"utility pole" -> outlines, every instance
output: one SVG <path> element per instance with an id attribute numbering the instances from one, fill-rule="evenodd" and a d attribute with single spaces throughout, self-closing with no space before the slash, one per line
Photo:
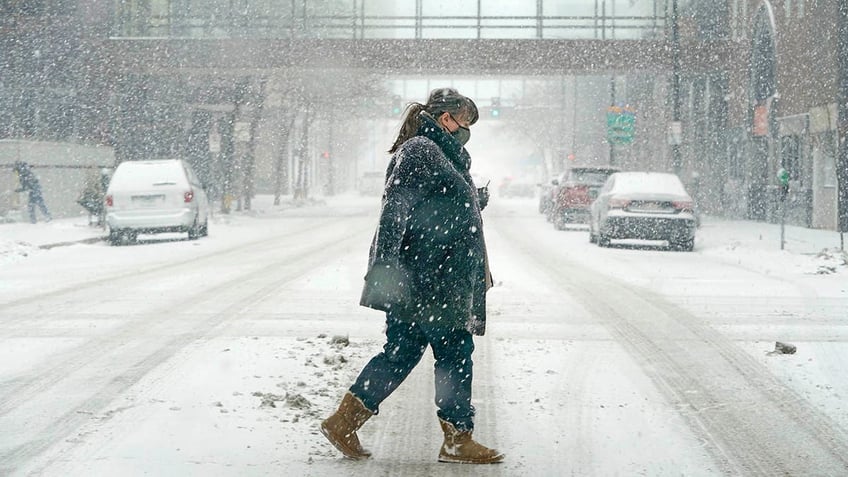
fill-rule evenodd
<path id="1" fill-rule="evenodd" d="M 329 197 L 335 195 L 336 183 L 334 164 L 334 149 L 333 144 L 335 139 L 334 136 L 334 128 L 335 116 L 332 109 L 330 110 L 328 124 L 328 143 L 326 153 L 327 165 L 326 163 L 327 171 L 327 182 L 326 193 Z"/>
<path id="2" fill-rule="evenodd" d="M 255 85 L 250 86 L 251 92 L 253 116 L 250 121 L 249 130 L 249 137 L 245 156 L 243 184 L 244 210 L 251 210 L 253 196 L 255 192 L 255 148 L 257 140 L 257 131 L 262 118 L 266 92 L 266 86 L 267 80 L 263 77 L 259 82 L 259 89 L 258 94 L 255 90 Z"/>
<path id="3" fill-rule="evenodd" d="M 614 74 L 610 78 L 609 88 L 610 92 L 610 108 L 615 107 L 616 91 L 616 78 Z M 613 167 L 616 163 L 616 159 L 615 155 L 616 151 L 615 147 L 615 143 L 612 138 L 608 137 L 609 151 L 609 165 Z"/>
<path id="4" fill-rule="evenodd" d="M 681 73 L 680 50 L 678 7 L 678 0 L 672 0 L 671 24 L 672 56 L 673 65 L 672 78 L 672 122 L 676 125 L 680 125 L 680 79 Z M 681 168 L 681 163 L 680 146 L 679 141 L 675 140 L 671 145 L 672 161 L 672 166 L 673 172 L 679 176 Z"/>
<path id="5" fill-rule="evenodd" d="M 840 247 L 844 252 L 844 233 L 848 231 L 848 0 L 838 0 L 837 31 L 838 87 L 837 99 L 838 111 L 838 139 L 839 143 L 837 165 L 837 173 L 838 195 L 837 200 L 838 222 L 838 228 L 840 232 Z"/>

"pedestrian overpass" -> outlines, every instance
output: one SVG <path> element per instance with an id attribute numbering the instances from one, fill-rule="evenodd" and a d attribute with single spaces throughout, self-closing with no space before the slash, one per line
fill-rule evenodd
<path id="1" fill-rule="evenodd" d="M 678 49 L 682 73 L 712 71 L 722 68 L 737 52 L 738 46 L 727 41 L 704 42 L 690 39 L 681 41 L 677 47 L 670 39 L 617 40 L 585 39 L 271 39 L 112 38 L 104 44 L 110 62 L 122 70 L 154 72 L 247 72 L 253 74 L 276 69 L 339 69 L 377 71 L 389 74 L 518 75 L 526 76 L 564 74 L 578 74 L 643 71 L 671 72 L 674 66 L 674 51 Z"/>
<path id="2" fill-rule="evenodd" d="M 257 168 L 273 169 L 275 189 L 312 166 L 332 171 L 342 160 L 334 164 L 332 118 L 341 102 L 363 100 L 380 106 L 370 109 L 358 103 L 360 117 L 388 116 L 390 96 L 380 87 L 352 92 L 366 78 L 422 78 L 441 77 L 490 79 L 514 77 L 561 81 L 565 90 L 565 76 L 609 76 L 610 104 L 616 100 L 616 78 L 635 73 L 662 85 L 686 75 L 711 75 L 726 69 L 744 55 L 744 44 L 689 28 L 680 29 L 675 10 L 670 12 L 667 1 L 584 0 L 580 11 L 557 11 L 559 2 L 544 0 L 517 2 L 486 0 L 459 3 L 435 12 L 423 1 L 353 0 L 348 11 L 313 11 L 303 1 L 275 9 L 218 13 L 133 10 L 133 1 L 118 4 L 112 36 L 103 39 L 98 49 L 104 56 L 107 77 L 134 78 L 117 86 L 117 93 L 129 111 L 137 109 L 139 101 L 157 101 L 165 107 L 180 101 L 196 114 L 181 112 L 199 152 L 208 134 L 221 144 L 248 143 L 248 149 L 231 146 L 220 160 L 226 164 L 246 158 L 291 154 L 271 166 L 257 164 Z M 554 146 L 561 152 L 571 151 L 580 141 L 572 132 L 586 121 L 564 111 L 574 111 L 580 98 L 572 84 L 573 97 L 551 102 L 539 114 L 558 117 L 555 126 L 572 134 Z M 128 149 L 140 156 L 150 151 L 149 135 L 134 132 L 168 129 L 143 116 L 131 119 L 140 125 L 127 127 Z M 307 128 L 317 118 L 325 123 L 326 136 L 318 151 L 304 152 L 316 138 Z M 658 121 L 650 126 L 652 144 L 663 144 L 666 125 L 658 118 L 670 116 L 657 109 L 650 114 Z M 334 77 L 342 86 L 323 98 L 320 77 Z M 254 143 L 254 137 L 273 136 L 262 129 L 280 132 L 271 146 Z M 658 155 L 646 147 L 633 154 L 633 162 Z M 670 108 L 665 98 L 651 97 L 653 108 Z M 603 125 L 591 131 L 593 140 L 603 141 Z M 480 105 L 487 108 L 500 94 L 493 94 Z M 487 6 L 493 3 L 504 9 L 516 8 L 524 10 L 504 12 Z M 325 181 L 330 184 L 337 180 L 331 171 Z M 273 124 L 261 125 L 265 118 L 273 116 Z M 419 101 L 426 91 L 417 91 L 414 96 Z M 221 123 L 222 118 L 242 132 Z M 215 157 L 224 153 L 215 145 Z M 615 151 L 609 146 L 609 162 Z M 318 92 L 309 97 L 309 87 Z M 323 174 L 313 170 L 311 178 Z"/>
<path id="3" fill-rule="evenodd" d="M 396 74 L 536 75 L 644 70 L 672 71 L 677 53 L 682 71 L 704 71 L 718 69 L 737 53 L 732 43 L 725 40 L 707 41 L 687 35 L 674 35 L 674 12 L 666 12 L 666 1 L 641 2 L 637 7 L 623 0 L 590 0 L 570 3 L 567 14 L 553 1 L 517 2 L 509 8 L 480 0 L 471 5 L 455 5 L 429 14 L 423 0 L 393 2 L 354 0 L 351 11 L 312 11 L 292 1 L 290 8 L 206 13 L 198 7 L 190 12 L 158 12 L 133 8 L 132 1 L 119 6 L 113 27 L 115 34 L 103 43 L 110 63 L 134 71 L 263 70 L 285 68 L 337 68 L 375 70 Z"/>

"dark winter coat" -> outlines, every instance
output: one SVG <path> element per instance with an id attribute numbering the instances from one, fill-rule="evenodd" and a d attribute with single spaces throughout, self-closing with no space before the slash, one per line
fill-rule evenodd
<path id="1" fill-rule="evenodd" d="M 32 171 L 29 165 L 23 164 L 16 164 L 14 168 L 19 176 L 20 188 L 15 190 L 18 192 L 28 191 L 31 200 L 35 198 L 40 198 L 42 194 L 40 183 L 35 175 Z"/>
<path id="2" fill-rule="evenodd" d="M 432 116 L 422 113 L 422 124 L 416 136 L 403 143 L 393 156 L 388 167 L 380 220 L 371 248 L 361 305 L 385 311 L 394 310 L 396 316 L 408 317 L 410 321 L 438 323 L 450 327 L 466 327 L 473 333 L 481 335 L 485 332 L 485 293 L 491 285 L 477 191 L 470 175 L 470 157 L 462 145 L 438 126 Z"/>

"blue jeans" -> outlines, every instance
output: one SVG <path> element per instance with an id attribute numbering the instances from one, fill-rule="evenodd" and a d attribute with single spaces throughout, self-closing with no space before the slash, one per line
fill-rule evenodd
<path id="1" fill-rule="evenodd" d="M 30 193 L 28 199 L 28 207 L 29 215 L 31 223 L 36 223 L 36 206 L 40 209 L 47 221 L 53 220 L 44 202 L 43 197 L 39 194 L 34 194 Z"/>
<path id="2" fill-rule="evenodd" d="M 474 349 L 472 334 L 464 328 L 448 328 L 427 322 L 411 322 L 398 319 L 389 312 L 386 318 L 386 342 L 382 352 L 373 357 L 363 369 L 350 390 L 370 411 L 378 412 L 380 403 L 388 397 L 406 378 L 422 357 L 428 345 L 432 347 L 434 359 L 435 385 L 435 401 L 439 418 L 452 424 L 460 431 L 472 431 L 475 410 L 471 402 L 473 367 L 471 356 Z"/>

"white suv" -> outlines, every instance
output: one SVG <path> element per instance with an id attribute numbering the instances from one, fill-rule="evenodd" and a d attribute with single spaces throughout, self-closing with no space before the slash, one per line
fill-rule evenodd
<path id="1" fill-rule="evenodd" d="M 185 161 L 177 159 L 128 161 L 120 164 L 112 177 L 106 193 L 106 221 L 109 227 L 109 242 L 114 245 L 124 242 L 134 242 L 140 233 L 186 232 L 191 240 L 208 234 L 209 205 L 205 191 L 193 170 Z"/>

